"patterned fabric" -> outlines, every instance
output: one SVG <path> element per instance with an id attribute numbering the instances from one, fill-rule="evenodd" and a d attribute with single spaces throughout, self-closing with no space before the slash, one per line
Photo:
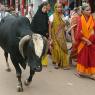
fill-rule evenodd
<path id="1" fill-rule="evenodd" d="M 75 37 L 77 29 L 78 20 L 79 16 L 77 13 L 74 13 L 71 17 L 70 26 L 74 33 L 73 32 L 74 36 Z M 75 45 L 72 45 L 72 48 L 70 57 L 74 59 L 78 58 L 77 57 L 77 49 Z M 72 32 L 72 31 L 71 30 L 71 32 Z"/>
<path id="2" fill-rule="evenodd" d="M 74 30 L 74 34 L 75 33 L 77 28 L 78 20 L 79 15 L 76 13 L 71 16 L 70 24 L 71 28 L 75 29 Z"/>
<path id="3" fill-rule="evenodd" d="M 58 4 L 55 4 L 54 11 L 54 15 L 53 13 L 54 19 L 52 23 L 51 37 L 52 39 L 52 47 L 51 51 L 53 62 L 57 63 L 61 66 L 59 67 L 63 67 L 63 68 L 68 66 L 69 65 L 68 62 L 68 54 L 66 42 L 65 33 L 64 32 L 65 24 L 58 12 L 57 9 Z"/>

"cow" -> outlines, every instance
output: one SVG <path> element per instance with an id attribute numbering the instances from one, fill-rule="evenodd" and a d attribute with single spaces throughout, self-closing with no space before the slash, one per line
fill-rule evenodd
<path id="1" fill-rule="evenodd" d="M 0 45 L 3 50 L 4 50 L 5 54 L 5 57 L 7 61 L 8 53 L 10 54 L 10 57 L 14 67 L 15 67 L 17 79 L 18 79 L 17 90 L 18 92 L 22 92 L 23 91 L 23 87 L 22 83 L 21 78 L 22 71 L 20 66 L 22 66 L 25 70 L 27 63 L 30 68 L 30 73 L 29 77 L 24 81 L 25 85 L 29 85 L 30 84 L 35 73 L 36 72 L 40 72 L 42 70 L 42 66 L 41 61 L 42 57 L 46 54 L 47 50 L 47 39 L 44 37 L 38 34 L 36 34 L 32 32 L 30 27 L 30 23 L 28 19 L 28 18 L 20 16 L 18 17 L 19 16 L 14 16 L 10 15 L 12 16 L 8 16 L 2 19 L 0 23 Z"/>

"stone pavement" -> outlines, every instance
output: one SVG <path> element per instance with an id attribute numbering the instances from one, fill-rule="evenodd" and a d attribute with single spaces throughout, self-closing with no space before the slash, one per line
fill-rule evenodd
<path id="1" fill-rule="evenodd" d="M 52 64 L 51 63 L 51 59 L 49 56 L 49 64 L 47 68 L 45 66 L 42 71 L 43 72 L 37 73 L 36 73 L 30 86 L 26 87 L 25 85 L 24 88 L 24 92 L 19 92 L 21 93 L 16 92 L 17 78 L 16 80 L 15 71 L 13 65 L 11 63 L 10 58 L 9 60 L 10 66 L 11 64 L 12 71 L 10 73 L 5 71 L 6 66 L 5 61 L 5 60 L 2 49 L 0 47 L 0 95 L 95 95 L 95 81 L 88 79 L 83 78 L 79 78 L 74 75 L 75 71 L 75 68 L 73 68 L 70 70 L 62 70 L 64 69 L 55 70 Z M 22 82 L 24 82 L 24 80 L 28 77 L 29 73 L 28 66 L 27 69 L 25 71 L 23 70 L 22 78 Z"/>

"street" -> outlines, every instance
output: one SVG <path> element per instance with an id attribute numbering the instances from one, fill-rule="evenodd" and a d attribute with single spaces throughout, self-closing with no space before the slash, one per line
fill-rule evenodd
<path id="1" fill-rule="evenodd" d="M 95 95 L 95 81 L 93 80 L 88 79 L 84 78 L 78 78 L 78 77 L 74 75 L 75 71 L 74 67 L 73 69 L 72 67 L 71 70 L 63 70 L 61 69 L 55 70 L 52 64 L 51 65 L 51 61 L 49 58 L 49 63 L 48 67 L 43 67 L 43 71 L 39 73 L 36 73 L 30 86 L 26 87 L 23 83 L 24 91 L 25 92 L 18 92 L 16 91 L 17 81 L 14 67 L 13 66 L 11 63 L 10 58 L 9 61 L 12 71 L 10 72 L 6 72 L 6 64 L 5 59 L 3 53 L 3 51 L 0 47 L 0 95 Z M 28 66 L 27 69 L 22 71 L 23 72 L 22 77 L 22 82 L 24 82 L 24 80 L 28 77 L 29 73 Z"/>

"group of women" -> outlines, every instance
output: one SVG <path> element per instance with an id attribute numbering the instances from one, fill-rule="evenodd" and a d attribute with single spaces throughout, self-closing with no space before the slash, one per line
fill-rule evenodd
<path id="1" fill-rule="evenodd" d="M 45 2 L 40 5 L 37 12 L 34 16 L 31 25 L 31 30 L 32 28 L 33 32 L 38 33 L 44 36 L 49 39 L 50 44 L 50 48 L 52 59 L 52 63 L 55 64 L 55 68 L 58 69 L 58 68 L 62 68 L 65 70 L 70 69 L 70 66 L 69 61 L 70 57 L 68 52 L 66 40 L 65 29 L 66 24 L 65 24 L 63 12 L 62 8 L 62 4 L 58 3 L 56 3 L 54 8 L 54 12 L 49 18 L 48 15 L 48 11 L 50 10 L 47 10 L 49 5 L 49 3 Z M 95 21 L 92 15 L 91 14 L 91 9 L 89 5 L 90 4 L 85 3 L 81 8 L 81 15 L 79 14 L 75 15 L 74 13 L 73 15 L 77 19 L 72 19 L 71 22 L 71 28 L 72 46 L 71 55 L 73 55 L 73 53 L 76 53 L 77 65 L 77 75 L 81 77 L 85 77 L 93 79 L 95 79 Z M 72 52 L 75 50 L 77 52 Z M 48 61 L 43 61 L 46 62 Z"/>
<path id="2" fill-rule="evenodd" d="M 76 75 L 80 77 L 85 77 L 90 78 L 95 80 L 95 20 L 92 14 L 91 13 L 91 8 L 89 4 L 86 3 L 85 2 L 81 8 L 81 15 L 76 15 L 72 20 L 73 24 L 72 26 L 72 22 L 71 25 L 72 27 L 73 25 L 72 30 L 71 28 L 72 40 L 73 46 L 72 51 L 72 55 L 76 55 L 77 61 L 77 71 Z M 74 19 L 75 18 L 77 19 Z M 77 52 L 74 52 L 75 51 Z M 75 53 L 77 54 L 74 54 Z"/>

